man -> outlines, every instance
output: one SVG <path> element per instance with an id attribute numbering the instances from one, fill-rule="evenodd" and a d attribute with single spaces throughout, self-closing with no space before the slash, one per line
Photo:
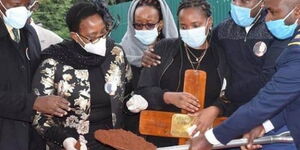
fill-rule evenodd
<path id="1" fill-rule="evenodd" d="M 250 101 L 258 92 L 271 78 L 275 71 L 275 62 L 278 57 L 287 46 L 290 39 L 278 40 L 270 33 L 265 25 L 266 10 L 261 7 L 263 4 L 263 0 L 232 0 L 230 15 L 231 17 L 223 22 L 215 28 L 213 35 L 212 42 L 217 42 L 224 50 L 230 74 L 227 77 L 227 85 L 224 96 L 229 103 L 223 103 L 221 112 L 226 116 L 229 116 L 242 105 Z M 297 148 L 292 144 L 285 144 L 282 143 L 278 144 L 264 145 L 263 150 L 278 150 L 287 149 L 292 150 Z M 267 133 L 270 135 L 278 134 L 288 130 L 284 127 L 276 132 Z M 264 123 L 264 127 L 267 128 L 268 122 Z M 215 113 L 213 112 L 206 112 L 203 116 L 207 115 L 207 113 Z"/>
<path id="2" fill-rule="evenodd" d="M 34 72 L 39 64 L 40 46 L 37 36 L 34 30 L 31 26 L 26 24 L 28 18 L 31 14 L 27 7 L 29 4 L 29 0 L 0 0 L 0 68 L 1 72 L 0 77 L 0 145 L 0 150 L 20 150 L 35 149 L 30 146 L 37 146 L 39 142 L 30 145 L 30 138 L 38 139 L 31 129 L 31 124 L 35 110 L 44 113 L 61 117 L 65 115 L 70 108 L 68 107 L 69 102 L 62 98 L 54 96 L 40 97 L 36 97 L 31 91 L 31 79 Z"/>
<path id="3" fill-rule="evenodd" d="M 290 131 L 295 141 L 297 149 L 300 149 L 300 122 L 295 119 L 300 113 L 300 101 L 299 97 L 300 93 L 300 71 L 299 67 L 300 63 L 300 35 L 298 30 L 298 33 L 291 42 L 278 59 L 276 63 L 276 71 L 272 78 L 249 103 L 239 108 L 229 119 L 219 126 L 206 132 L 205 134 L 193 139 L 190 149 L 193 150 L 208 150 L 212 148 L 212 144 L 216 144 L 220 142 L 224 144 L 261 124 L 265 121 L 277 115 L 272 123 L 273 123 L 274 127 L 282 127 L 277 124 L 280 122 L 284 122 Z M 293 36 L 293 34 L 298 26 L 298 20 L 300 17 L 300 0 L 265 0 L 265 7 L 268 11 L 268 14 L 265 19 L 268 28 L 273 35 L 279 39 L 286 39 Z M 275 120 L 281 120 L 279 122 Z"/>

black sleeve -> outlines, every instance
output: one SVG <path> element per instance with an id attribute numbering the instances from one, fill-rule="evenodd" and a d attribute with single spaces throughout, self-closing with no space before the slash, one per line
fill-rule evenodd
<path id="1" fill-rule="evenodd" d="M 17 93 L 0 91 L 0 107 L 1 111 L 0 116 L 4 118 L 15 120 L 25 121 L 27 122 L 31 122 L 34 113 L 33 109 L 33 105 L 36 98 L 37 97 L 33 94 L 21 94 Z"/>
<path id="2" fill-rule="evenodd" d="M 162 71 L 165 65 L 165 60 L 168 54 L 166 51 L 168 51 L 173 47 L 169 44 L 168 40 L 163 40 L 156 44 L 154 48 L 155 52 L 162 58 L 161 60 L 161 64 L 155 67 L 147 68 L 143 68 L 141 72 L 137 90 L 136 93 L 141 95 L 148 101 L 149 105 L 148 109 L 152 109 L 159 110 L 163 108 L 163 106 L 168 105 L 164 102 L 163 97 L 164 93 L 168 90 L 164 89 L 161 89 L 160 84 L 160 77 L 163 71 Z"/>

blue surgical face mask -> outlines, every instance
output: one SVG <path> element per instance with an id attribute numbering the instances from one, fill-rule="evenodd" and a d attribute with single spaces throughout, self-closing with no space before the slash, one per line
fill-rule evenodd
<path id="1" fill-rule="evenodd" d="M 193 49 L 197 49 L 202 45 L 203 45 L 207 38 L 206 29 L 206 27 L 207 25 L 196 28 L 186 30 L 182 29 L 180 29 L 180 34 L 182 41 L 190 47 L 195 48 Z"/>
<path id="2" fill-rule="evenodd" d="M 274 36 L 279 39 L 284 40 L 282 39 L 287 39 L 293 36 L 294 33 L 298 25 L 298 18 L 295 22 L 295 23 L 291 25 L 287 25 L 285 24 L 285 20 L 293 13 L 295 9 L 294 9 L 283 19 L 282 19 L 271 21 L 266 22 L 267 27 L 268 29 L 272 34 Z"/>
<path id="3" fill-rule="evenodd" d="M 260 12 L 262 9 L 261 7 L 260 11 L 257 14 L 253 19 L 251 16 L 251 10 L 252 10 L 259 6 L 259 4 L 263 1 L 261 0 L 260 2 L 255 5 L 252 9 L 244 7 L 241 7 L 236 5 L 232 3 L 231 4 L 231 16 L 235 23 L 240 26 L 244 27 L 248 27 L 248 26 L 252 25 L 255 20 L 260 13 Z"/>
<path id="4" fill-rule="evenodd" d="M 23 6 L 6 9 L 2 2 L 0 0 L 0 4 L 4 7 L 6 11 L 5 13 L 1 11 L 3 19 L 5 23 L 6 24 L 16 29 L 20 29 L 24 27 L 27 21 L 28 17 L 32 16 L 31 15 L 31 12 L 25 7 Z"/>
<path id="5" fill-rule="evenodd" d="M 154 29 L 150 30 L 135 30 L 135 37 L 141 42 L 145 45 L 148 45 L 146 46 L 153 44 L 156 40 L 159 34 L 158 35 L 158 30 L 156 26 Z"/>

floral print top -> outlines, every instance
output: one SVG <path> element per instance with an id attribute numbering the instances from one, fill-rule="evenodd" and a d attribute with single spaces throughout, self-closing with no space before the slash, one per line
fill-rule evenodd
<path id="1" fill-rule="evenodd" d="M 88 69 L 74 69 L 72 66 L 66 65 L 52 58 L 49 58 L 44 60 L 38 69 L 33 81 L 33 90 L 35 94 L 39 96 L 52 95 L 56 95 L 61 96 L 70 102 L 72 110 L 65 116 L 61 118 L 47 115 L 37 112 L 33 124 L 36 129 L 47 141 L 51 145 L 61 146 L 65 138 L 69 137 L 73 137 L 76 139 L 80 139 L 84 140 L 82 135 L 89 133 L 89 118 L 91 110 L 91 100 L 89 74 Z M 123 124 L 123 103 L 125 95 L 125 87 L 129 82 L 132 76 L 130 67 L 127 64 L 124 54 L 121 48 L 116 45 L 111 51 L 111 52 L 106 58 L 102 65 L 100 66 L 105 75 L 105 84 L 103 85 L 106 92 L 110 95 L 112 118 L 112 123 L 115 128 L 120 128 Z"/>

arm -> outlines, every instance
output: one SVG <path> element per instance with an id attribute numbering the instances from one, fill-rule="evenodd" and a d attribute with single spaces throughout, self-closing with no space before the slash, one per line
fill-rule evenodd
<path id="1" fill-rule="evenodd" d="M 36 97 L 34 94 L 23 94 L 10 92 L 0 91 L 0 107 L 1 111 L 0 116 L 1 117 L 14 120 L 18 120 L 22 121 L 31 122 L 34 114 L 33 105 L 35 101 Z"/>
<path id="2" fill-rule="evenodd" d="M 239 108 L 232 116 L 221 125 L 214 129 L 213 131 L 216 137 L 220 142 L 224 144 L 228 142 L 232 139 L 237 137 L 249 131 L 253 128 L 261 124 L 266 120 L 274 116 L 281 111 L 289 104 L 294 101 L 299 97 L 300 91 L 300 69 L 299 67 L 300 63 L 300 59 L 295 59 L 281 58 L 287 60 L 286 62 L 280 64 L 278 71 L 274 75 L 270 82 L 268 82 L 264 88 L 260 91 L 256 97 L 255 97 L 248 103 Z M 298 51 L 295 55 L 293 52 L 290 56 L 295 56 L 296 57 L 300 55 Z M 288 51 L 292 51 L 289 48 Z"/>
<path id="3" fill-rule="evenodd" d="M 45 114 L 39 113 L 37 113 L 34 119 L 33 125 L 40 135 L 47 140 L 59 145 L 62 146 L 64 140 L 69 137 L 73 137 L 77 140 L 79 136 L 74 128 L 63 127 L 63 125 L 62 118 L 51 116 Z M 46 59 L 41 65 L 38 69 L 35 75 L 33 80 L 33 84 L 34 92 L 39 96 L 51 95 L 56 94 L 57 90 L 55 86 L 55 73 L 57 70 L 58 62 L 52 59 Z M 48 100 L 51 101 L 51 99 Z"/>

